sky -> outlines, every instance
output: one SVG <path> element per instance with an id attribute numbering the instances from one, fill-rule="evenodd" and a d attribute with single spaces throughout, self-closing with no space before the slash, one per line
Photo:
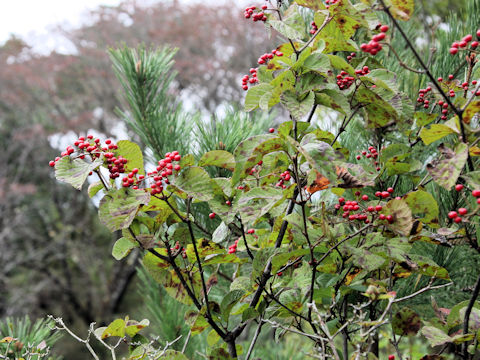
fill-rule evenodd
<path id="1" fill-rule="evenodd" d="M 122 0 L 5 0 L 0 13 L 0 43 L 5 42 L 12 33 L 20 36 L 25 39 L 37 49 L 42 52 L 67 46 L 59 37 L 51 36 L 51 33 L 56 25 L 61 24 L 76 27 L 82 23 L 82 17 L 87 11 L 95 8 L 101 5 L 118 5 Z"/>
<path id="2" fill-rule="evenodd" d="M 122 0 L 3 0 L 0 15 L 0 44 L 4 43 L 10 36 L 10 34 L 15 34 L 26 40 L 36 51 L 44 53 L 48 53 L 53 50 L 64 52 L 69 52 L 69 44 L 59 36 L 53 35 L 55 26 L 60 24 L 66 27 L 77 27 L 82 24 L 87 12 L 101 5 L 105 5 L 114 6 L 119 4 Z M 146 4 L 164 0 L 136 0 L 140 4 Z M 213 4 L 232 0 L 207 0 Z M 197 1 L 195 0 L 180 0 L 186 3 Z"/>

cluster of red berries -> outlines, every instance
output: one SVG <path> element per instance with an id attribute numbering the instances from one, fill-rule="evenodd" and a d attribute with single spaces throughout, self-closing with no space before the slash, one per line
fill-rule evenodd
<path id="1" fill-rule="evenodd" d="M 392 187 L 388 187 L 386 191 L 379 191 L 375 192 L 375 196 L 380 198 L 380 197 L 385 199 L 386 198 L 390 197 L 393 194 L 394 190 Z M 397 197 L 397 199 L 400 199 L 400 197 Z"/>
<path id="2" fill-rule="evenodd" d="M 262 12 L 267 9 L 267 5 L 263 5 L 262 7 L 261 5 L 261 10 L 258 10 L 258 12 L 254 13 L 255 10 L 257 10 L 256 6 L 251 6 L 246 8 L 244 12 L 244 17 L 247 19 L 252 18 L 253 22 L 261 21 L 265 22 L 267 19 L 266 15 Z"/>
<path id="3" fill-rule="evenodd" d="M 384 40 L 386 36 L 386 32 L 390 29 L 388 25 L 383 25 L 379 24 L 377 27 L 380 31 L 381 32 L 373 36 L 371 40 L 367 43 L 362 43 L 360 47 L 360 49 L 364 52 L 370 53 L 371 55 L 375 55 L 380 51 L 382 50 L 382 46 L 380 43 L 380 41 Z"/>
<path id="4" fill-rule="evenodd" d="M 256 84 L 254 83 L 258 82 L 257 73 L 257 69 L 255 68 L 251 68 L 250 71 L 249 71 L 252 77 L 250 79 L 250 75 L 244 75 L 244 77 L 242 79 L 242 89 L 246 91 L 247 89 L 248 91 L 248 84 Z"/>
<path id="5" fill-rule="evenodd" d="M 177 241 L 174 247 L 171 247 L 170 249 L 173 253 L 173 251 L 177 251 L 181 252 L 181 254 L 184 259 L 187 258 L 186 250 L 185 248 L 180 246 L 179 242 Z"/>
<path id="6" fill-rule="evenodd" d="M 354 83 L 355 78 L 352 76 L 347 76 L 348 74 L 347 72 L 342 70 L 339 75 L 336 76 L 337 82 L 337 84 L 340 90 L 347 89 Z"/>
<path id="7" fill-rule="evenodd" d="M 455 91 L 453 88 L 448 91 L 449 94 L 448 94 L 451 98 L 455 97 L 456 93 L 455 95 Z M 439 82 L 443 82 L 444 79 L 442 77 L 438 77 L 437 80 Z M 468 86 L 468 83 L 467 84 Z M 467 88 L 468 90 L 468 87 Z"/>
<path id="8" fill-rule="evenodd" d="M 325 5 L 326 9 L 329 9 L 330 5 L 332 5 L 336 4 L 339 0 L 325 0 Z"/>
<path id="9" fill-rule="evenodd" d="M 236 253 L 237 250 L 238 240 L 239 242 L 238 238 L 233 244 L 229 246 L 228 250 L 228 254 L 232 254 Z"/>
<path id="10" fill-rule="evenodd" d="M 48 163 L 50 167 L 54 167 L 56 162 L 62 158 L 77 153 L 77 157 L 80 159 L 85 159 L 86 155 L 90 156 L 92 160 L 100 158 L 103 155 L 106 159 L 108 169 L 110 173 L 110 178 L 114 179 L 120 176 L 120 174 L 125 172 L 124 166 L 128 160 L 120 156 L 115 158 L 115 154 L 110 150 L 117 150 L 118 146 L 109 139 L 106 140 L 104 146 L 101 145 L 101 140 L 90 134 L 87 137 L 81 136 L 71 145 L 67 145 L 66 150 L 61 153 L 61 157 L 57 157 Z"/>
<path id="11" fill-rule="evenodd" d="M 315 22 L 313 22 L 315 21 L 311 22 L 311 27 L 312 27 L 310 31 L 309 31 L 311 35 L 316 34 L 314 33 L 318 31 L 318 28 Z"/>
<path id="12" fill-rule="evenodd" d="M 355 74 L 360 76 L 369 74 L 370 72 L 369 68 L 368 66 L 364 66 L 362 67 L 364 68 L 355 70 Z"/>
<path id="13" fill-rule="evenodd" d="M 147 176 L 152 177 L 153 182 L 150 186 L 152 195 L 158 194 L 162 193 L 164 184 L 169 184 L 168 176 L 172 175 L 174 171 L 178 173 L 181 169 L 181 166 L 178 164 L 173 165 L 173 162 L 177 162 L 181 160 L 181 156 L 178 151 L 173 151 L 165 154 L 165 158 L 158 161 L 158 165 L 154 171 L 147 173 Z"/>
<path id="14" fill-rule="evenodd" d="M 368 159 L 372 159 L 371 160 L 376 168 L 376 171 L 380 171 L 381 169 L 379 166 L 379 161 L 378 163 L 377 159 L 379 155 L 377 151 L 373 146 L 369 146 L 368 149 L 368 153 L 365 149 L 361 151 L 361 155 L 357 155 L 356 158 L 357 160 L 361 160 L 362 156 Z"/>
<path id="15" fill-rule="evenodd" d="M 143 181 L 144 177 L 144 175 L 138 175 L 138 179 L 137 176 L 139 170 L 138 168 L 134 168 L 127 176 L 122 179 L 122 186 L 124 187 L 128 187 L 132 186 L 132 188 L 136 190 L 141 181 Z"/>
<path id="16" fill-rule="evenodd" d="M 265 64 L 270 60 L 274 58 L 274 56 L 278 56 L 279 57 L 283 56 L 283 54 L 282 52 L 275 49 L 270 52 L 272 53 L 266 53 L 259 57 L 258 62 L 258 64 Z"/>
<path id="17" fill-rule="evenodd" d="M 466 208 L 460 208 L 456 210 L 458 211 L 450 211 L 447 215 L 449 219 L 452 219 L 455 223 L 459 223 L 463 221 L 462 220 L 461 216 L 467 215 L 468 211 Z M 476 201 L 479 206 L 480 204 L 480 190 L 476 189 L 471 192 L 471 195 L 477 199 Z M 464 189 L 464 185 L 460 184 L 455 185 L 455 191 L 460 192 Z"/>
<path id="18" fill-rule="evenodd" d="M 291 176 L 288 170 L 287 170 L 281 174 L 278 183 L 275 185 L 278 187 L 282 187 L 280 188 L 284 189 L 287 187 L 284 184 L 285 181 L 289 181 L 291 178 Z"/>
<path id="19" fill-rule="evenodd" d="M 338 210 L 342 209 L 343 211 L 342 217 L 351 221 L 356 221 L 354 220 L 362 221 L 366 224 L 370 223 L 370 219 L 368 219 L 368 214 L 370 214 L 381 211 L 383 209 L 383 205 L 369 206 L 366 208 L 361 209 L 358 201 L 352 200 L 346 200 L 342 197 L 338 199 L 338 204 L 335 205 L 335 209 Z M 394 223 L 394 219 L 392 215 L 379 214 L 378 217 L 381 220 L 386 220 L 390 223 Z M 367 201 L 369 200 L 368 195 L 362 195 L 360 200 Z M 351 213 L 360 210 L 362 211 L 359 213 Z M 358 196 L 361 194 L 357 191 L 356 195 Z"/>
<path id="20" fill-rule="evenodd" d="M 355 56 L 356 58 L 356 54 L 355 52 L 351 52 L 353 53 L 349 53 L 351 54 L 347 56 L 347 61 L 350 62 Z"/>
<path id="21" fill-rule="evenodd" d="M 463 49 L 467 47 L 471 41 L 470 48 L 471 49 L 475 50 L 479 45 L 478 41 L 473 41 L 473 37 L 470 33 L 462 38 L 462 40 L 453 42 L 449 51 L 451 55 L 455 55 L 458 53 L 459 49 Z M 477 39 L 480 39 L 480 29 L 476 31 Z"/>

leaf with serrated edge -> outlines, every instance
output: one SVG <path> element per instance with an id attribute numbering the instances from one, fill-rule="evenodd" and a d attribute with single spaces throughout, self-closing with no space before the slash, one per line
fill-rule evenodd
<path id="1" fill-rule="evenodd" d="M 55 176 L 57 180 L 68 183 L 80 191 L 83 184 L 89 175 L 90 172 L 98 168 L 103 162 L 100 158 L 90 163 L 80 159 L 72 159 L 68 156 L 64 156 L 59 160 L 55 163 Z"/>

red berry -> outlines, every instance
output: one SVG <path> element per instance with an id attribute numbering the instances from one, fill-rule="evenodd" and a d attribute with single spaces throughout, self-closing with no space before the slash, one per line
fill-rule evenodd
<path id="1" fill-rule="evenodd" d="M 457 217 L 458 215 L 456 211 L 450 211 L 448 214 L 448 218 L 453 219 Z"/>
<path id="2" fill-rule="evenodd" d="M 224 203 L 228 206 L 231 206 L 231 201 L 228 200 Z"/>
<path id="3" fill-rule="evenodd" d="M 363 195 L 362 198 L 362 200 L 367 201 L 369 199 L 368 195 Z"/>
<path id="4" fill-rule="evenodd" d="M 391 194 L 387 191 L 383 191 L 381 194 L 381 197 L 386 198 L 388 198 L 390 195 Z"/>
<path id="5" fill-rule="evenodd" d="M 379 217 L 380 220 L 385 220 L 386 218 L 387 217 L 383 214 L 380 214 Z"/>
<path id="6" fill-rule="evenodd" d="M 389 355 L 388 358 L 388 360 L 395 360 L 395 356 L 393 355 Z"/>
<path id="7" fill-rule="evenodd" d="M 341 204 L 345 202 L 345 198 L 341 197 L 338 199 L 339 204 L 340 203 Z"/>
<path id="8" fill-rule="evenodd" d="M 175 166 L 173 167 L 175 171 L 180 171 L 181 167 L 180 165 L 176 164 L 177 165 L 173 165 Z"/>
<path id="9" fill-rule="evenodd" d="M 273 128 L 269 128 L 268 132 L 269 130 L 269 133 L 272 133 L 276 130 Z"/>
<path id="10" fill-rule="evenodd" d="M 387 25 L 383 25 L 380 27 L 380 31 L 383 33 L 385 33 L 389 30 L 389 26 Z"/>
<path id="11" fill-rule="evenodd" d="M 480 206 L 480 198 L 477 199 L 477 204 L 479 204 Z"/>
<path id="12" fill-rule="evenodd" d="M 375 208 L 376 211 L 380 211 L 384 208 L 380 205 L 376 205 Z"/>
<path id="13" fill-rule="evenodd" d="M 212 213 L 209 214 L 209 218 L 212 219 L 214 219 L 216 215 L 213 211 Z"/>
<path id="14" fill-rule="evenodd" d="M 443 80 L 443 78 L 442 77 L 438 77 L 437 81 L 440 82 L 444 81 Z"/>
<path id="15" fill-rule="evenodd" d="M 381 197 L 382 196 L 382 192 L 378 191 L 376 192 L 375 193 L 376 198 L 377 197 Z"/>
<path id="16" fill-rule="evenodd" d="M 466 208 L 459 208 L 458 211 L 459 214 L 462 215 L 466 215 L 468 211 Z"/>
<path id="17" fill-rule="evenodd" d="M 456 217 L 454 220 L 455 223 L 460 223 L 462 221 L 461 217 Z"/>
<path id="18" fill-rule="evenodd" d="M 394 189 L 391 187 L 390 186 L 387 190 L 387 192 L 392 193 L 394 192 Z"/>
<path id="19" fill-rule="evenodd" d="M 367 209 L 368 212 L 372 212 L 376 209 L 372 206 L 369 206 Z"/>
<path id="20" fill-rule="evenodd" d="M 479 37 L 480 39 L 480 29 L 478 30 L 477 30 L 476 34 L 478 39 Z"/>
<path id="21" fill-rule="evenodd" d="M 459 192 L 462 190 L 463 190 L 464 186 L 462 184 L 458 184 L 455 186 L 455 190 Z"/>
<path id="22" fill-rule="evenodd" d="M 277 275 L 278 276 L 282 276 L 283 273 L 282 272 L 278 272 Z"/>
<path id="23" fill-rule="evenodd" d="M 386 219 L 389 223 L 393 223 L 394 221 L 394 219 L 392 215 L 388 215 L 387 214 Z"/>
<path id="24" fill-rule="evenodd" d="M 458 48 L 451 47 L 449 51 L 451 55 L 454 55 L 458 53 Z"/>
<path id="25" fill-rule="evenodd" d="M 471 48 L 474 49 L 476 49 L 478 47 L 479 43 L 478 41 L 473 41 L 471 44 Z"/>
<path id="26" fill-rule="evenodd" d="M 480 190 L 473 190 L 472 193 L 473 196 L 478 198 L 479 196 L 480 198 Z"/>
<path id="27" fill-rule="evenodd" d="M 254 234 L 255 232 L 255 230 L 253 229 L 248 229 L 247 233 L 250 234 Z"/>
<path id="28" fill-rule="evenodd" d="M 470 34 L 466 35 L 462 40 L 467 42 L 467 43 L 471 41 L 473 38 L 474 37 Z"/>

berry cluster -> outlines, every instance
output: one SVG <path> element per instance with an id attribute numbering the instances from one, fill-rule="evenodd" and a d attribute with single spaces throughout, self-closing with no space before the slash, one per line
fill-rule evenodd
<path id="1" fill-rule="evenodd" d="M 473 37 L 470 33 L 462 38 L 462 40 L 453 42 L 449 51 L 451 55 L 456 55 L 459 51 L 461 49 L 466 49 L 469 43 L 470 43 L 470 50 L 474 50 L 479 46 L 479 42 L 477 41 L 473 41 Z M 476 31 L 477 39 L 480 39 L 480 29 Z"/>
<path id="2" fill-rule="evenodd" d="M 270 60 L 274 58 L 274 56 L 278 56 L 279 57 L 283 56 L 283 54 L 282 52 L 275 49 L 270 52 L 272 53 L 266 53 L 259 57 L 258 62 L 258 64 L 265 64 Z"/>
<path id="3" fill-rule="evenodd" d="M 256 84 L 254 83 L 258 82 L 257 73 L 257 69 L 255 68 L 251 68 L 250 71 L 249 71 L 252 77 L 250 79 L 250 75 L 244 75 L 244 77 L 242 79 L 242 89 L 246 91 L 247 89 L 248 91 L 248 83 L 252 84 Z"/>
<path id="4" fill-rule="evenodd" d="M 180 246 L 179 242 L 177 241 L 174 247 L 172 247 L 169 249 L 173 252 L 176 251 L 180 252 L 182 256 L 184 259 L 187 258 L 186 250 L 185 248 Z"/>
<path id="5" fill-rule="evenodd" d="M 153 195 L 162 193 L 164 184 L 169 184 L 168 176 L 172 175 L 174 171 L 178 173 L 181 169 L 181 167 L 178 163 L 174 165 L 173 162 L 177 162 L 181 160 L 181 156 L 178 151 L 174 151 L 165 154 L 165 158 L 158 161 L 158 165 L 154 171 L 148 173 L 146 174 L 154 180 L 150 187 L 151 189 L 151 194 Z"/>
<path id="6" fill-rule="evenodd" d="M 336 76 L 337 82 L 337 84 L 340 90 L 348 89 L 354 82 L 355 78 L 351 76 L 347 76 L 348 74 L 347 72 L 342 70 L 339 75 Z"/>
<path id="7" fill-rule="evenodd" d="M 353 53 L 349 53 L 351 54 L 347 56 L 347 61 L 350 62 L 355 56 L 356 58 L 356 54 L 355 52 L 351 52 Z"/>
<path id="8" fill-rule="evenodd" d="M 458 208 L 457 211 L 452 210 L 447 214 L 448 218 L 452 220 L 456 223 L 460 223 L 463 219 L 460 217 L 468 214 L 468 210 L 465 208 Z M 471 192 L 471 195 L 476 198 L 476 201 L 479 206 L 480 204 L 480 190 L 476 189 Z M 460 192 L 464 189 L 464 185 L 460 184 L 455 185 L 455 191 Z"/>
<path id="9" fill-rule="evenodd" d="M 237 250 L 238 240 L 239 242 L 238 238 L 233 244 L 229 246 L 228 250 L 228 254 L 232 254 L 236 253 Z"/>
<path id="10" fill-rule="evenodd" d="M 366 150 L 362 150 L 361 153 L 361 155 L 357 155 L 356 158 L 357 160 L 361 160 L 362 158 L 362 156 L 366 158 L 371 160 L 376 168 L 376 171 L 380 171 L 381 169 L 379 166 L 379 161 L 378 163 L 377 159 L 379 155 L 377 151 L 373 146 L 369 146 L 368 149 L 368 153 Z"/>
<path id="11" fill-rule="evenodd" d="M 384 40 L 386 36 L 386 32 L 390 29 L 388 25 L 383 25 L 379 24 L 377 27 L 380 31 L 381 32 L 373 36 L 371 40 L 367 43 L 362 43 L 360 47 L 363 52 L 366 52 L 372 54 L 370 55 L 375 55 L 380 51 L 382 50 L 382 46 L 380 43 L 380 41 Z"/>
<path id="12" fill-rule="evenodd" d="M 65 151 L 61 152 L 61 157 L 57 157 L 48 163 L 50 167 L 54 167 L 56 162 L 58 162 L 61 158 L 75 154 L 80 159 L 84 159 L 87 155 L 93 160 L 100 158 L 103 155 L 106 160 L 107 166 L 110 173 L 110 178 L 114 179 L 120 176 L 120 174 L 125 172 L 124 167 L 128 160 L 120 156 L 116 157 L 112 150 L 117 150 L 118 146 L 109 139 L 106 140 L 104 146 L 101 145 L 101 140 L 90 134 L 87 137 L 81 136 L 71 145 L 67 146 Z"/>
<path id="13" fill-rule="evenodd" d="M 325 5 L 326 9 L 329 9 L 330 5 L 332 5 L 336 4 L 339 0 L 325 0 Z"/>
<path id="14" fill-rule="evenodd" d="M 311 22 L 311 27 L 312 27 L 310 31 L 309 31 L 311 35 L 316 34 L 314 33 L 318 31 L 318 28 L 315 22 L 313 22 L 315 21 Z"/>
<path id="15" fill-rule="evenodd" d="M 288 170 L 287 170 L 281 174 L 278 183 L 275 185 L 278 187 L 282 187 L 280 188 L 284 189 L 287 187 L 284 184 L 285 181 L 289 181 L 291 178 L 291 176 Z"/>
<path id="16" fill-rule="evenodd" d="M 260 21 L 266 22 L 267 18 L 263 11 L 267 9 L 267 5 L 263 5 L 258 11 L 254 13 L 255 10 L 257 10 L 256 6 L 251 6 L 246 8 L 244 12 L 244 16 L 246 19 L 253 18 L 251 19 L 255 22 Z"/>
<path id="17" fill-rule="evenodd" d="M 334 205 L 336 210 L 343 210 L 342 217 L 351 221 L 362 221 L 366 224 L 370 223 L 373 218 L 373 214 L 378 212 L 383 209 L 383 205 L 370 206 L 366 207 L 361 207 L 358 201 L 354 200 L 346 200 L 342 196 L 338 200 L 338 204 Z M 394 217 L 391 215 L 379 214 L 378 217 L 379 220 L 386 220 L 390 224 L 394 222 Z M 356 192 L 355 194 L 360 200 L 364 201 L 368 201 L 369 199 L 368 195 L 365 194 L 360 197 L 360 192 Z M 392 194 L 389 192 L 384 192 L 388 195 L 385 197 L 389 197 Z M 393 192 L 393 188 L 389 188 L 389 190 Z M 371 219 L 368 219 L 369 215 L 372 215 Z M 383 194 L 383 191 L 378 193 Z"/>

